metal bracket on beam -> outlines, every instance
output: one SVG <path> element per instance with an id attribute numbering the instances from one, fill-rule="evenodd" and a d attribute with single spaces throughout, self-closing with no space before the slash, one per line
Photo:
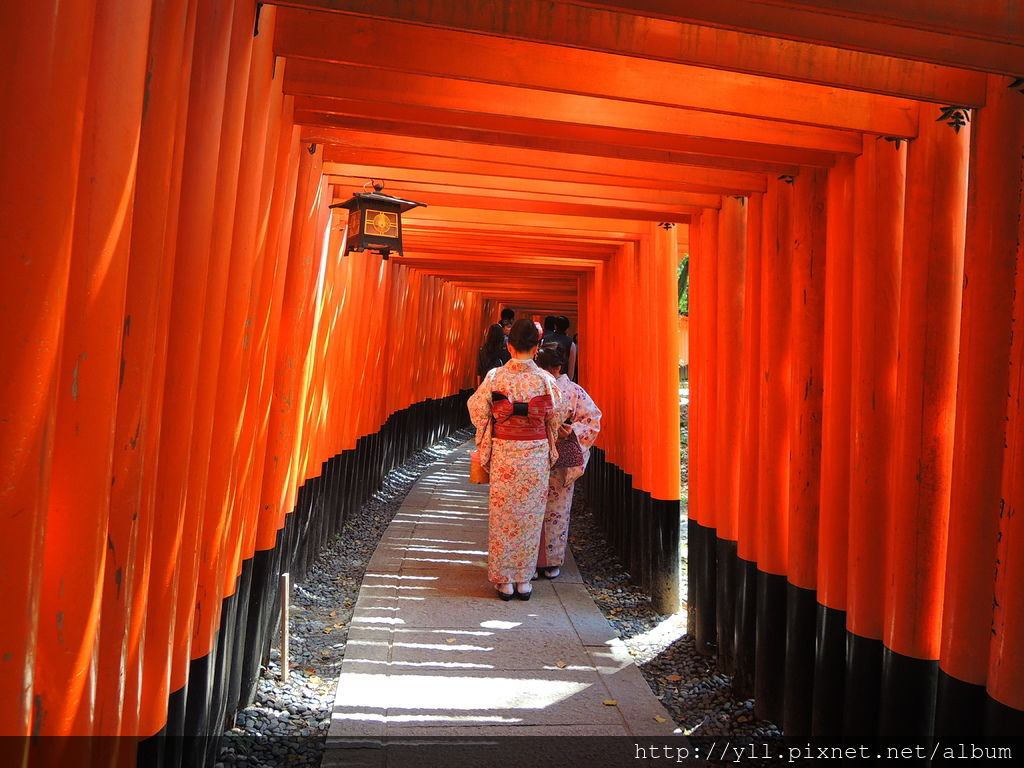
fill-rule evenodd
<path id="1" fill-rule="evenodd" d="M 913 140 L 912 138 L 904 137 L 888 136 L 883 137 L 878 137 L 888 142 L 892 143 L 897 151 L 899 150 L 903 142 L 908 142 Z"/>

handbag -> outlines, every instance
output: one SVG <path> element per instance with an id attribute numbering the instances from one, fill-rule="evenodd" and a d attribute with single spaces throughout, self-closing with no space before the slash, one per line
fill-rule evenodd
<path id="1" fill-rule="evenodd" d="M 470 475 L 469 477 L 470 483 L 479 484 L 485 484 L 489 483 L 489 474 L 488 470 L 481 466 L 479 462 L 477 449 L 470 452 Z"/>
<path id="2" fill-rule="evenodd" d="M 579 467 L 583 465 L 583 456 L 582 449 L 574 433 L 568 438 L 557 440 L 555 444 L 558 455 L 556 462 L 552 465 L 551 469 L 564 468 Z"/>

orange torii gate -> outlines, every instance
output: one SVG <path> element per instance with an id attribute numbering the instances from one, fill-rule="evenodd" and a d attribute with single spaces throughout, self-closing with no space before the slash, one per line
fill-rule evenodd
<path id="1" fill-rule="evenodd" d="M 596 512 L 630 570 L 666 611 L 677 609 L 680 530 L 677 269 L 681 248 L 692 257 L 687 605 L 692 637 L 796 744 L 1011 743 L 1024 730 L 1024 531 L 1024 378 L 1022 229 L 1024 16 L 1012 0 L 923 4 L 908 0 L 719 0 L 715 4 L 515 0 L 412 4 L 403 0 L 68 0 L 58 4 L 13 0 L 0 27 L 0 339 L 9 370 L 0 380 L 0 590 L 8 600 L 0 642 L 0 716 L 4 735 L 20 736 L 15 765 L 63 758 L 61 741 L 29 743 L 28 736 L 124 735 L 110 761 L 145 764 L 203 764 L 216 742 L 160 740 L 160 734 L 209 734 L 250 697 L 274 621 L 277 573 L 300 572 L 389 469 L 421 445 L 462 425 L 479 337 L 502 306 L 574 316 L 581 332 L 581 380 L 609 417 L 585 480 Z M 328 208 L 370 177 L 386 179 L 388 192 L 430 202 L 405 217 L 405 252 L 390 259 L 346 251 L 342 219 Z"/>

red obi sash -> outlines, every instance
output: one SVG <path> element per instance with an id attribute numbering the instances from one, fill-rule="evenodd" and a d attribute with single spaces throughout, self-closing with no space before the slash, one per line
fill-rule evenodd
<path id="1" fill-rule="evenodd" d="M 494 420 L 493 437 L 497 439 L 510 440 L 540 440 L 547 439 L 546 420 L 553 407 L 552 397 L 548 395 L 534 397 L 528 402 L 512 402 L 500 393 L 492 393 L 492 413 Z"/>

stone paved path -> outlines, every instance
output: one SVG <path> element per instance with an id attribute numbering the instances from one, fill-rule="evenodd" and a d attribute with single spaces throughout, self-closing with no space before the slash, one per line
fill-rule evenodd
<path id="1" fill-rule="evenodd" d="M 592 601 L 571 558 L 557 580 L 535 580 L 532 600 L 501 602 L 486 577 L 487 487 L 468 483 L 468 446 L 429 468 L 413 488 L 370 560 L 352 617 L 323 766 L 472 765 L 588 766 L 648 764 L 647 745 L 687 746 L 667 712 L 656 699 L 618 637 Z M 661 755 L 650 764 L 665 764 Z"/>

